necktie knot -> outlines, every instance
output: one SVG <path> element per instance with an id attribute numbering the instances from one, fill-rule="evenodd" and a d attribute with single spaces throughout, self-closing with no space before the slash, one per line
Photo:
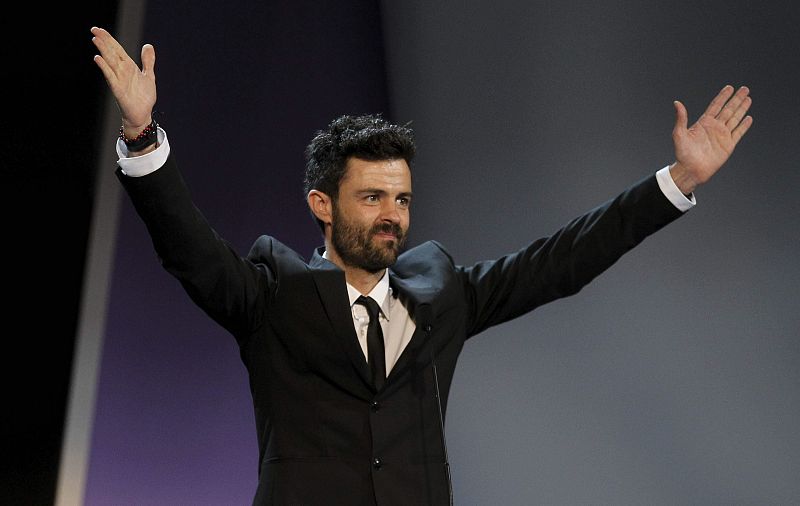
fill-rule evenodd
<path id="1" fill-rule="evenodd" d="M 380 307 L 376 301 L 372 298 L 361 295 L 354 303 L 359 304 L 365 307 L 370 318 L 370 321 L 377 321 L 380 313 Z"/>

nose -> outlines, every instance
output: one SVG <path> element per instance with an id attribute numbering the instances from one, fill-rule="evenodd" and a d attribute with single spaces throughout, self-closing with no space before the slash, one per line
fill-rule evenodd
<path id="1" fill-rule="evenodd" d="M 395 223 L 400 223 L 400 213 L 398 209 L 398 205 L 396 201 L 387 199 L 382 206 L 380 219 L 386 222 Z"/>

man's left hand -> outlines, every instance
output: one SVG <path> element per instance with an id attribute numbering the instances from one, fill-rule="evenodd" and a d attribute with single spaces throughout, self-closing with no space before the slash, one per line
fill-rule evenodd
<path id="1" fill-rule="evenodd" d="M 696 123 L 687 128 L 688 122 L 688 114 L 684 104 L 675 100 L 676 120 L 672 135 L 675 149 L 676 162 L 670 167 L 670 174 L 678 187 L 684 194 L 690 194 L 700 185 L 706 182 L 718 171 L 731 155 L 736 145 L 753 123 L 752 116 L 745 116 L 752 103 L 748 87 L 742 86 L 735 94 L 732 86 L 726 85 L 711 102 L 706 110 Z"/>

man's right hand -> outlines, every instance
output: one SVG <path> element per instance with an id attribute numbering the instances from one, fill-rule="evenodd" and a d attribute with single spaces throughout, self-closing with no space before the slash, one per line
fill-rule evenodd
<path id="1" fill-rule="evenodd" d="M 156 101 L 156 89 L 154 69 L 155 59 L 155 51 L 153 46 L 149 44 L 143 45 L 141 53 L 142 69 L 131 59 L 122 47 L 106 30 L 92 26 L 91 31 L 94 36 L 92 40 L 100 53 L 93 58 L 95 62 L 101 70 L 115 98 L 122 116 L 122 124 L 125 136 L 129 138 L 134 138 L 152 122 L 152 111 Z"/>

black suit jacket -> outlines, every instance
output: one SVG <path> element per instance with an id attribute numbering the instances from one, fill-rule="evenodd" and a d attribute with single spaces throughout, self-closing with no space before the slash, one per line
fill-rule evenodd
<path id="1" fill-rule="evenodd" d="M 430 241 L 403 253 L 389 272 L 391 285 L 416 322 L 416 331 L 379 392 L 371 388 L 366 361 L 355 336 L 343 272 L 316 252 L 309 262 L 271 236 L 259 237 L 246 259 L 241 257 L 223 240 L 219 238 L 192 203 L 171 155 L 164 166 L 150 175 L 134 179 L 117 173 L 148 229 L 164 267 L 181 282 L 192 299 L 235 336 L 248 372 L 255 412 L 260 453 L 259 484 L 253 504 L 300 505 L 448 505 L 448 489 L 432 361 L 436 362 L 443 410 L 460 351 L 466 339 L 491 326 L 523 314 L 548 301 L 573 294 L 639 242 L 681 214 L 660 191 L 652 175 L 609 202 L 576 219 L 551 236 L 537 240 L 515 253 L 468 267 L 457 266 L 441 245 Z"/>

